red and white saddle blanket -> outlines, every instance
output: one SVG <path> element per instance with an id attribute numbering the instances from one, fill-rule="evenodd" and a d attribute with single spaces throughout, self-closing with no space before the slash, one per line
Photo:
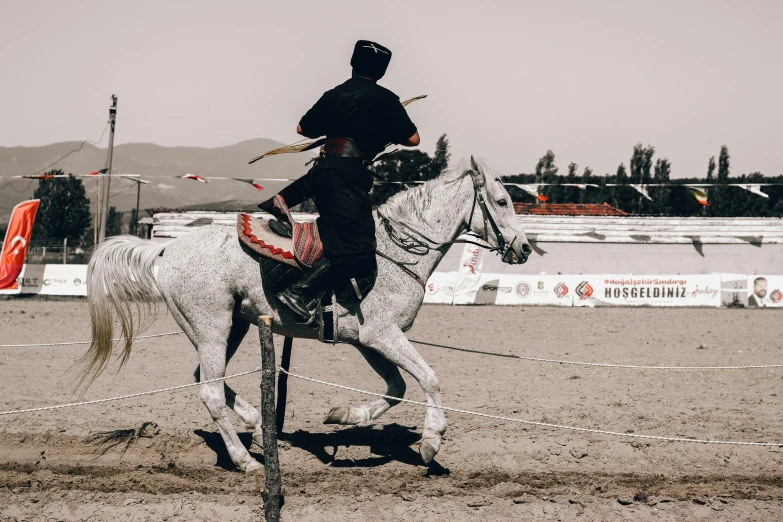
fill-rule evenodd
<path id="1" fill-rule="evenodd" d="M 272 230 L 266 220 L 256 218 L 249 214 L 239 214 L 237 225 L 238 234 L 241 241 L 257 254 L 297 268 L 311 267 L 323 257 L 323 245 L 321 241 L 316 223 L 298 223 L 293 219 L 285 201 L 277 194 L 274 198 L 274 205 L 282 214 L 286 215 L 293 228 L 293 238 L 279 235 Z"/>

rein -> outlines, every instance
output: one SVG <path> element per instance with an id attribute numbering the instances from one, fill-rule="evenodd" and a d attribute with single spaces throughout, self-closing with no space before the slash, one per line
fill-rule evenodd
<path id="1" fill-rule="evenodd" d="M 466 235 L 485 242 L 481 243 L 467 239 L 459 239 L 447 241 L 438 241 L 431 239 L 405 222 L 395 220 L 382 214 L 380 210 L 377 210 L 380 220 L 392 242 L 398 247 L 411 254 L 418 256 L 427 255 L 432 249 L 455 244 L 471 244 L 499 254 L 503 259 L 511 249 L 514 240 L 509 243 L 505 241 L 496 222 L 488 210 L 481 188 L 485 186 L 485 179 L 475 160 L 471 157 L 473 169 L 469 171 L 474 189 L 474 196 L 470 216 L 467 222 L 469 228 L 473 220 L 477 203 L 481 211 L 484 223 L 484 237 L 469 231 Z M 415 279 L 423 288 L 427 284 L 406 265 L 414 265 L 419 262 L 408 263 L 396 260 L 376 249 L 377 254 L 397 265 L 407 274 Z M 495 235 L 498 245 L 497 247 L 491 247 L 487 244 L 490 226 Z M 400 234 L 394 225 L 407 230 L 410 234 Z"/>

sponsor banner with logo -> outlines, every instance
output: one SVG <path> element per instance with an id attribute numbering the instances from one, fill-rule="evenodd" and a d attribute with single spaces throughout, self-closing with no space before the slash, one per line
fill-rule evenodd
<path id="1" fill-rule="evenodd" d="M 574 276 L 574 306 L 596 307 L 601 306 L 663 306 L 667 307 L 686 306 L 719 307 L 721 303 L 721 275 L 717 273 L 697 275 L 592 275 Z"/>
<path id="2" fill-rule="evenodd" d="M 572 306 L 572 280 L 570 276 L 554 275 L 521 275 L 499 274 L 482 274 L 475 297 L 471 300 L 465 299 L 466 296 L 455 295 L 454 304 L 483 304 L 506 305 L 531 305 Z"/>
<path id="3" fill-rule="evenodd" d="M 766 275 L 749 275 L 747 281 L 747 301 L 746 306 L 750 308 L 761 307 L 783 307 L 783 276 L 779 275 L 768 276 Z"/>
<path id="4" fill-rule="evenodd" d="M 87 296 L 86 281 L 87 265 L 62 265 L 51 264 L 47 265 L 25 265 L 17 279 L 18 289 L 12 293 L 71 296 Z"/>
<path id="5" fill-rule="evenodd" d="M 452 304 L 454 293 L 455 285 L 457 278 L 457 272 L 434 272 L 428 280 L 425 287 L 424 303 L 431 304 Z"/>
<path id="6" fill-rule="evenodd" d="M 473 244 L 465 244 L 456 276 L 453 295 L 462 302 L 472 303 L 479 288 L 479 284 L 483 269 L 483 264 L 485 249 Z"/>

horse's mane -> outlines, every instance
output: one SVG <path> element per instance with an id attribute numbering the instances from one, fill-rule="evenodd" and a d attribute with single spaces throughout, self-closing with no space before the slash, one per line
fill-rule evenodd
<path id="1" fill-rule="evenodd" d="M 383 215 L 397 221 L 405 220 L 413 216 L 422 219 L 422 213 L 431 204 L 433 192 L 438 188 L 465 178 L 468 174 L 468 168 L 462 162 L 458 167 L 442 171 L 438 177 L 411 188 L 407 188 L 389 198 L 379 209 Z"/>

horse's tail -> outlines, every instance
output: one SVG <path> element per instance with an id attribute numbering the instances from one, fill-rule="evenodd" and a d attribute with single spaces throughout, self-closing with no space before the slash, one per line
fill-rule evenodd
<path id="1" fill-rule="evenodd" d="M 83 371 L 79 385 L 85 384 L 89 386 L 107 366 L 113 349 L 114 320 L 118 318 L 121 330 L 122 351 L 119 357 L 119 369 L 123 366 L 130 356 L 134 336 L 153 320 L 158 312 L 157 302 L 161 296 L 153 272 L 155 260 L 166 247 L 166 243 L 156 243 L 128 235 L 111 238 L 96 248 L 89 261 L 87 272 L 87 289 L 92 331 L 92 341 L 89 349 L 80 361 Z"/>

